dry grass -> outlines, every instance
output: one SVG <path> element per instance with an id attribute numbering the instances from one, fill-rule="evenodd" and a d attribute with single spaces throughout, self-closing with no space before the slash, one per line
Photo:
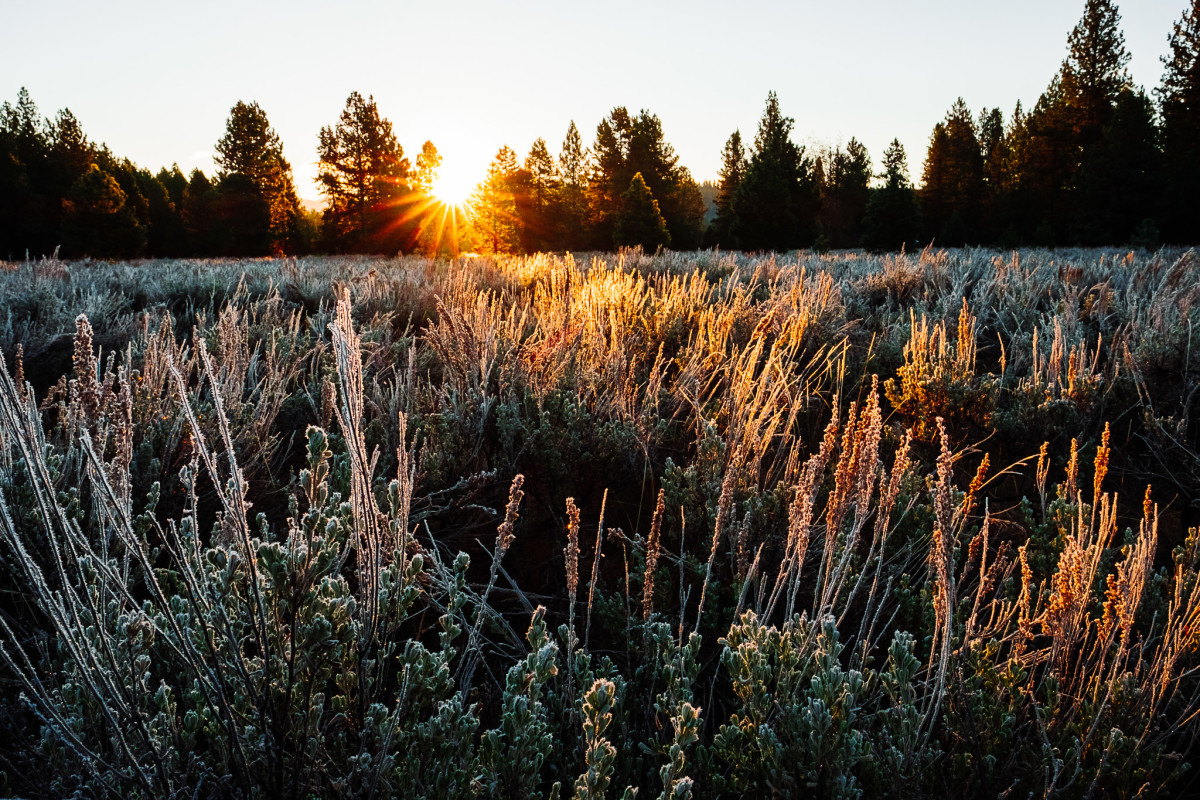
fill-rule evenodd
<path id="1" fill-rule="evenodd" d="M 1200 552 L 1186 501 L 1200 494 L 1192 403 L 1200 376 L 1192 351 L 1200 277 L 1193 254 L 923 252 L 918 256 L 627 253 L 564 257 L 21 265 L 0 272 L 0 346 L 13 368 L 0 370 L 0 569 L 19 587 L 0 595 L 0 651 L 11 696 L 1 765 L 36 764 L 22 791 L 165 794 L 330 793 L 501 796 L 507 791 L 600 795 L 614 781 L 673 796 L 795 792 L 808 785 L 824 796 L 941 791 L 1079 796 L 1153 792 L 1180 785 L 1179 759 L 1194 757 Z"/>

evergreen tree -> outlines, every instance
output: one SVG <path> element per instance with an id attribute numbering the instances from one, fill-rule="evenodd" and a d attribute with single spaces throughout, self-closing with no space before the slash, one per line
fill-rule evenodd
<path id="1" fill-rule="evenodd" d="M 412 192 L 412 201 L 404 213 L 409 221 L 415 223 L 417 231 L 415 248 L 428 255 L 435 255 L 442 251 L 444 246 L 447 253 L 454 255 L 458 253 L 458 210 L 450 207 L 435 195 L 438 175 L 443 159 L 433 142 L 428 140 L 423 143 L 421 151 L 415 158 L 415 167 L 410 176 L 410 185 Z"/>
<path id="2" fill-rule="evenodd" d="M 719 189 L 715 200 L 716 216 L 710 229 L 710 243 L 728 248 L 738 247 L 731 233 L 734 216 L 734 198 L 742 180 L 747 165 L 745 152 L 740 131 L 736 129 L 728 139 L 722 151 L 722 166 L 719 173 Z"/>
<path id="3" fill-rule="evenodd" d="M 571 121 L 558 158 L 559 196 L 555 209 L 554 229 L 558 246 L 568 250 L 576 250 L 587 246 L 590 236 L 587 226 L 588 212 L 587 196 L 588 176 L 587 166 L 589 156 L 575 122 Z"/>
<path id="4" fill-rule="evenodd" d="M 606 247 L 613 239 L 616 219 L 634 174 L 641 173 L 644 182 L 658 201 L 663 216 L 674 239 L 689 246 L 698 245 L 705 208 L 698 189 L 689 172 L 678 163 L 678 157 L 665 139 L 660 119 L 645 109 L 632 117 L 624 107 L 617 107 L 598 125 L 596 139 L 592 149 L 592 171 L 589 182 L 589 206 L 595 246 Z"/>
<path id="5" fill-rule="evenodd" d="M 871 191 L 864 221 L 864 244 L 875 250 L 893 250 L 914 246 L 921 227 L 920 207 L 909 176 L 906 151 L 898 139 L 894 139 L 883 154 L 883 173 L 879 176 L 885 182 L 882 186 Z"/>
<path id="6" fill-rule="evenodd" d="M 968 239 L 976 239 L 983 191 L 983 156 L 970 111 L 961 96 L 948 113 L 944 122 L 937 124 L 932 135 L 924 168 L 920 200 L 928 234 L 944 244 L 955 246 L 961 245 Z"/>
<path id="7" fill-rule="evenodd" d="M 768 96 L 766 106 L 755 137 L 754 149 L 734 198 L 734 219 L 731 231 L 741 247 L 746 249 L 782 251 L 811 244 L 815 238 L 819 196 L 812 172 L 812 162 L 805 157 L 804 148 L 795 145 L 790 138 L 794 120 L 782 115 L 776 94 L 772 91 Z"/>
<path id="8" fill-rule="evenodd" d="M 0 256 L 21 257 L 27 251 L 33 255 L 49 255 L 57 244 L 55 232 L 54 215 L 59 198 L 47 196 L 50 145 L 43 121 L 27 90 L 21 88 L 15 107 L 7 102 L 0 105 Z"/>
<path id="9" fill-rule="evenodd" d="M 1033 226 L 1056 241 L 1064 241 L 1078 212 L 1073 209 L 1069 190 L 1088 151 L 1101 140 L 1121 90 L 1131 85 L 1126 67 L 1129 60 L 1120 26 L 1120 17 L 1113 0 L 1086 0 L 1084 13 L 1068 38 L 1068 54 L 1060 69 L 1038 101 L 1026 122 L 1028 138 L 1019 167 L 1021 192 L 1022 226 L 1028 233 Z"/>
<path id="10" fill-rule="evenodd" d="M 979 140 L 982 158 L 982 179 L 981 216 L 978 231 L 981 240 L 997 242 L 1010 223 L 1005 217 L 1006 170 L 1010 160 L 1003 113 L 998 107 L 982 111 L 978 122 Z"/>
<path id="11" fill-rule="evenodd" d="M 165 166 L 157 174 L 157 179 L 164 187 L 172 204 L 181 212 L 184 194 L 188 184 L 188 179 L 182 172 L 176 162 L 169 171 Z"/>
<path id="12" fill-rule="evenodd" d="M 839 147 L 828 155 L 828 169 L 825 175 L 821 199 L 820 223 L 829 245 L 835 248 L 847 248 L 856 246 L 861 243 L 861 229 L 869 197 L 869 186 L 872 175 L 870 158 L 865 146 L 855 138 L 851 138 L 844 151 Z"/>
<path id="13" fill-rule="evenodd" d="M 1131 87 L 1127 67 L 1130 57 L 1125 48 L 1119 13 L 1113 0 L 1087 0 L 1083 16 L 1068 37 L 1069 54 L 1062 68 L 1062 82 L 1071 106 L 1077 145 L 1084 150 L 1097 142 L 1110 118 L 1121 90 Z"/>
<path id="14" fill-rule="evenodd" d="M 271 229 L 271 203 L 251 177 L 239 172 L 228 174 L 217 184 L 211 207 L 213 226 L 212 232 L 216 254 L 229 257 L 248 256 L 262 256 L 270 254 L 273 248 Z"/>
<path id="15" fill-rule="evenodd" d="M 699 248 L 703 244 L 704 222 L 707 212 L 707 207 L 700 186 L 686 167 L 680 166 L 677 171 L 674 184 L 670 189 L 665 201 L 674 221 L 674 231 L 671 235 L 671 243 L 681 250 L 690 250 Z"/>
<path id="16" fill-rule="evenodd" d="M 129 158 L 118 158 L 105 147 L 98 149 L 96 162 L 102 171 L 113 177 L 125 195 L 125 206 L 133 216 L 141 230 L 139 247 L 132 251 L 123 251 L 122 256 L 144 256 L 151 222 L 150 200 L 142 191 L 142 179 L 138 172 L 142 172 Z"/>
<path id="17" fill-rule="evenodd" d="M 56 182 L 59 186 L 68 187 L 73 184 L 88 171 L 95 157 L 95 148 L 86 136 L 78 119 L 67 108 L 59 111 L 54 121 L 49 124 L 47 134 L 49 145 L 48 157 L 51 162 Z"/>
<path id="18" fill-rule="evenodd" d="M 1104 129 L 1102 138 L 1089 151 L 1076 176 L 1073 191 L 1074 222 L 1073 239 L 1086 245 L 1121 245 L 1130 242 L 1136 230 L 1148 219 L 1156 229 L 1160 202 L 1163 195 L 1161 156 L 1152 103 L 1144 93 L 1125 89 L 1119 96 L 1113 114 Z"/>
<path id="19" fill-rule="evenodd" d="M 671 236 L 658 204 L 640 172 L 634 175 L 628 188 L 622 197 L 622 205 L 615 222 L 614 244 L 618 246 L 640 246 L 644 252 L 651 253 L 670 244 Z"/>
<path id="20" fill-rule="evenodd" d="M 295 190 L 290 165 L 283 155 L 281 141 L 269 122 L 265 111 L 257 104 L 238 101 L 231 110 L 226 125 L 226 132 L 216 144 L 219 186 L 233 175 L 245 176 L 268 208 L 266 228 L 262 235 L 255 234 L 248 239 L 257 242 L 265 238 L 269 249 L 281 252 L 294 250 L 299 209 L 299 200 Z M 248 199 L 246 181 L 237 181 L 227 191 L 233 205 L 239 205 Z M 243 230 L 247 220 L 239 220 L 238 224 Z M 240 234 L 229 241 L 243 239 Z"/>
<path id="21" fill-rule="evenodd" d="M 1025 171 L 1028 165 L 1031 139 L 1026 115 L 1019 100 L 1006 125 L 1000 146 L 989 154 L 985 166 L 985 177 L 988 183 L 985 210 L 993 220 L 991 231 L 997 242 L 1007 248 L 1016 248 L 1022 241 L 1029 241 L 1039 216 L 1029 211 L 1036 205 L 1030 198 L 1031 189 Z"/>
<path id="22" fill-rule="evenodd" d="M 364 98 L 357 92 L 352 92 L 336 126 L 322 128 L 319 134 L 318 155 L 318 179 L 328 204 L 323 216 L 325 231 L 330 248 L 352 252 L 394 253 L 415 245 L 416 227 L 411 219 L 405 220 L 405 208 L 413 199 L 409 183 L 410 164 L 396 138 L 390 121 L 380 115 L 373 97 Z"/>
<path id="23" fill-rule="evenodd" d="M 213 207 L 216 199 L 216 192 L 211 182 L 200 169 L 193 169 L 183 196 L 181 215 L 187 237 L 187 246 L 188 252 L 199 255 L 214 255 L 220 252 Z"/>
<path id="24" fill-rule="evenodd" d="M 427 139 L 415 160 L 415 170 L 412 176 L 412 188 L 418 194 L 428 197 L 433 193 L 438 173 L 443 160 L 435 145 Z"/>
<path id="25" fill-rule="evenodd" d="M 138 169 L 135 175 L 139 193 L 146 199 L 147 205 L 146 232 L 146 254 L 151 257 L 177 257 L 187 253 L 186 234 L 180 214 L 170 197 L 167 186 L 157 177 L 145 169 Z"/>
<path id="26" fill-rule="evenodd" d="M 1170 53 L 1163 57 L 1164 70 L 1161 85 L 1156 91 L 1161 107 L 1163 153 L 1170 168 L 1168 176 L 1166 211 L 1164 215 L 1164 233 L 1169 240 L 1192 245 L 1200 240 L 1200 215 L 1196 211 L 1196 194 L 1200 181 L 1200 0 L 1191 0 L 1190 7 L 1175 24 L 1169 40 Z"/>
<path id="27" fill-rule="evenodd" d="M 125 192 L 114 177 L 94 163 L 72 186 L 64 200 L 64 214 L 62 229 L 64 255 L 76 258 L 87 256 L 106 257 L 130 257 L 139 254 L 145 243 L 145 230 L 139 222 Z"/>
<path id="28" fill-rule="evenodd" d="M 558 216 L 557 205 L 561 193 L 557 166 L 544 139 L 539 137 L 532 145 L 524 164 L 525 190 L 520 197 L 521 203 L 519 210 L 525 235 L 522 248 L 527 252 L 543 252 L 556 249 L 555 220 Z"/>
<path id="29" fill-rule="evenodd" d="M 494 254 L 519 252 L 521 247 L 522 227 L 517 208 L 517 194 L 520 178 L 516 152 L 504 145 L 490 163 L 485 181 L 479 185 L 470 203 L 473 213 L 472 224 L 477 250 L 483 253 Z"/>
<path id="30" fill-rule="evenodd" d="M 616 215 L 619 211 L 621 195 L 629 185 L 633 173 L 626 173 L 626 163 L 632 126 L 627 110 L 623 107 L 617 107 L 599 123 L 591 150 L 591 167 L 588 183 L 588 220 L 592 235 L 592 246 L 602 250 L 612 242 Z"/>
<path id="31" fill-rule="evenodd" d="M 1079 155 L 1074 129 L 1072 109 L 1062 84 L 1061 75 L 1056 75 L 1047 89 L 1041 96 L 1026 120 L 1027 141 L 1021 151 L 1022 159 L 1017 170 L 1024 207 L 1022 228 L 1029 235 L 1036 229 L 1049 232 L 1054 242 L 1064 237 L 1054 231 L 1066 231 L 1066 189 L 1078 167 Z"/>

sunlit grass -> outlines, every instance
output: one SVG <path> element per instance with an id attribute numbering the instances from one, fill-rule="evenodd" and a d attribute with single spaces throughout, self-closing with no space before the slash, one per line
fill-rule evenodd
<path id="1" fill-rule="evenodd" d="M 255 791 L 323 796 L 369 782 L 414 797 L 599 794 L 590 776 L 678 797 L 765 796 L 777 780 L 845 789 L 812 796 L 993 796 L 1122 796 L 1171 790 L 1179 762 L 1195 760 L 1200 542 L 1165 504 L 1200 494 L 1193 407 L 1200 294 L 1195 256 L 1175 253 L 928 251 L 917 256 L 628 252 L 619 254 L 85 263 L 46 261 L 0 266 L 0 421 L 0 576 L 10 587 L 0 640 L 0 686 L 27 694 L 38 720 L 0 703 L 0 723 L 29 764 L 25 796 L 194 794 L 222 774 L 246 797 Z M 452 243 L 463 211 L 426 197 L 428 241 Z"/>

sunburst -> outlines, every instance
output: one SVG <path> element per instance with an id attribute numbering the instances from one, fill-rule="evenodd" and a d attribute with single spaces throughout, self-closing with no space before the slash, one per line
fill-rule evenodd
<path id="1" fill-rule="evenodd" d="M 432 188 L 432 194 L 434 198 L 448 206 L 459 208 L 465 207 L 476 187 L 476 183 L 469 174 L 446 169 L 443 169 L 434 181 Z"/>

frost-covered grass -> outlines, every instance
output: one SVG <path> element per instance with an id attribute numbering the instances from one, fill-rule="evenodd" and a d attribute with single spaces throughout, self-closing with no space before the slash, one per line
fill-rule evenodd
<path id="1" fill-rule="evenodd" d="M 331 258 L 118 264 L 45 261 L 0 267 L 0 636 L 1 792 L 130 796 L 619 796 L 628 785 L 644 796 L 1035 794 L 1065 796 L 1179 791 L 1194 753 L 1200 546 L 1194 531 L 1200 472 L 1193 402 L 1200 375 L 1191 346 L 1200 314 L 1200 267 L 1192 253 L 926 251 L 916 256 L 629 253 L 459 260 Z"/>

